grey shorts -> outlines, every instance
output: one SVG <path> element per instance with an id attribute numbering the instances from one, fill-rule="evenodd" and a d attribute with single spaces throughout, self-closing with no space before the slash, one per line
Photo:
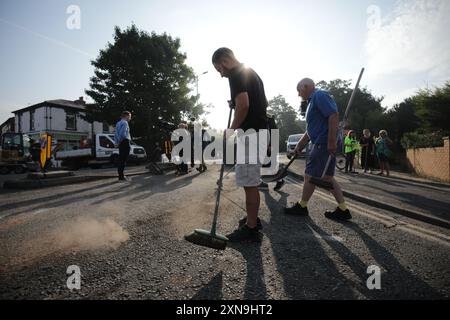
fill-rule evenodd
<path id="1" fill-rule="evenodd" d="M 248 139 L 248 136 L 244 136 L 242 137 L 238 137 L 238 145 L 236 157 L 237 159 L 237 163 L 235 168 L 236 180 L 236 185 L 240 187 L 254 187 L 258 186 L 261 182 L 261 162 L 259 158 L 258 153 L 260 149 L 266 151 L 267 149 L 267 142 L 261 141 L 257 139 L 255 140 Z M 245 140 L 245 150 L 239 149 L 239 144 L 240 142 L 242 147 Z M 252 148 L 250 145 L 252 140 L 256 145 L 252 144 Z"/>
<path id="2" fill-rule="evenodd" d="M 305 175 L 312 177 L 321 177 L 325 168 L 329 155 L 328 149 L 326 144 L 315 144 L 311 152 L 306 164 L 305 171 Z M 331 161 L 325 174 L 327 176 L 334 176 L 335 174 L 336 157 L 332 157 Z"/>

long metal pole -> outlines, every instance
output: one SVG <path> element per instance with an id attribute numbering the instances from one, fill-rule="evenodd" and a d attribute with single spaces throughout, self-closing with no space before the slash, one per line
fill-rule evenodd
<path id="1" fill-rule="evenodd" d="M 356 84 L 349 101 L 347 105 L 343 120 L 340 122 L 338 132 L 338 136 L 340 136 L 346 124 L 347 116 L 348 118 L 348 113 L 353 102 L 354 98 L 354 97 L 359 86 L 360 82 L 361 79 L 365 69 L 363 68 L 362 68 L 360 73 Z M 329 155 L 328 159 L 322 174 L 320 178 L 324 178 L 328 169 L 331 159 L 336 155 Z"/>

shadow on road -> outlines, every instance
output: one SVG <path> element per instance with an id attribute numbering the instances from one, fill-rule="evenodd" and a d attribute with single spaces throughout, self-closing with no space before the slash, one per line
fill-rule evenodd
<path id="1" fill-rule="evenodd" d="M 243 299 L 246 300 L 263 300 L 267 299 L 267 293 L 266 286 L 264 278 L 264 271 L 261 252 L 261 244 L 257 243 L 242 243 L 238 244 L 234 243 L 229 243 L 228 247 L 232 248 L 241 253 L 243 257 L 246 261 L 246 270 L 247 268 L 246 280 Z"/>
<path id="2" fill-rule="evenodd" d="M 210 282 L 197 292 L 191 299 L 192 300 L 221 300 L 223 296 L 222 292 L 223 282 L 223 273 L 221 270 L 217 275 L 212 278 Z"/>
<path id="3" fill-rule="evenodd" d="M 55 208 L 79 201 L 84 201 L 100 197 L 102 198 L 90 204 L 97 205 L 106 202 L 132 196 L 129 201 L 141 200 L 145 199 L 153 194 L 169 192 L 188 186 L 198 174 L 191 174 L 178 178 L 171 174 L 162 176 L 135 176 L 130 183 L 119 183 L 115 180 L 110 180 L 107 182 L 88 187 L 82 185 L 74 190 L 61 192 L 47 196 L 5 204 L 0 206 L 0 211 L 24 207 L 33 206 L 33 207 L 18 211 L 11 215 L 17 215 L 35 210 L 44 209 Z M 102 197 L 109 194 L 111 196 Z M 48 189 L 50 194 L 52 190 Z"/>
<path id="4" fill-rule="evenodd" d="M 54 208 L 74 202 L 81 200 L 81 201 L 89 199 L 94 198 L 106 192 L 110 192 L 112 191 L 91 192 L 92 191 L 109 187 L 112 185 L 112 182 L 108 182 L 102 184 L 93 186 L 88 188 L 81 188 L 76 190 L 72 190 L 69 194 L 66 190 L 66 192 L 62 192 L 48 196 L 21 201 L 7 204 L 0 207 L 0 211 L 10 209 L 25 207 L 32 205 L 36 205 L 34 207 L 15 212 L 11 215 L 8 215 L 8 217 L 25 213 L 35 210 L 43 209 Z M 60 200 L 58 201 L 51 202 L 54 200 Z"/>
<path id="5" fill-rule="evenodd" d="M 278 270 L 283 277 L 286 295 L 293 299 L 317 299 L 353 299 L 362 297 L 355 295 L 357 290 L 363 297 L 371 299 L 427 299 L 444 298 L 441 294 L 402 265 L 393 254 L 365 232 L 354 222 L 341 223 L 341 225 L 353 231 L 364 244 L 379 267 L 387 271 L 382 273 L 382 290 L 369 290 L 366 285 L 368 277 L 367 270 L 368 266 L 349 248 L 320 227 L 309 217 L 296 217 L 282 216 L 281 210 L 286 204 L 287 194 L 282 194 L 278 201 L 272 197 L 270 193 L 266 191 L 265 198 L 267 206 L 271 211 L 271 232 L 267 234 L 271 241 Z M 320 237 L 340 258 L 331 259 L 318 241 Z M 336 263 L 341 260 L 345 263 L 337 269 Z M 351 269 L 351 274 L 346 270 L 344 275 L 342 269 Z M 358 278 L 352 277 L 352 273 Z"/>
<path id="6" fill-rule="evenodd" d="M 289 299 L 355 299 L 354 284 L 336 269 L 335 263 L 326 253 L 313 231 L 308 225 L 312 221 L 308 218 L 287 216 L 282 213 L 282 209 L 287 205 L 288 193 L 280 192 L 281 198 L 277 201 L 269 192 L 265 192 L 265 202 L 271 213 L 270 228 L 266 233 L 271 242 L 277 270 L 283 279 L 284 291 Z"/>
<path id="7" fill-rule="evenodd" d="M 343 224 L 346 227 L 354 231 L 364 243 L 379 267 L 383 268 L 386 272 L 382 274 L 382 290 L 378 291 L 377 298 L 384 299 L 443 299 L 444 296 L 421 279 L 408 270 L 399 262 L 397 258 L 378 242 L 367 234 L 360 226 L 352 222 Z M 336 252 L 341 251 L 337 247 Z"/>

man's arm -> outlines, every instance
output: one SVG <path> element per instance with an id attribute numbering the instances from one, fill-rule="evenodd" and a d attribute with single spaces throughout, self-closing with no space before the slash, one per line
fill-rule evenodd
<path id="1" fill-rule="evenodd" d="M 248 93 L 246 92 L 242 92 L 237 95 L 235 99 L 236 106 L 234 118 L 230 128 L 235 130 L 239 128 L 245 119 L 248 113 L 249 109 L 249 100 Z"/>
<path id="2" fill-rule="evenodd" d="M 308 133 L 306 132 L 297 144 L 295 149 L 294 152 L 296 153 L 300 153 L 301 151 L 307 143 L 308 143 L 310 139 Z"/>
<path id="3" fill-rule="evenodd" d="M 115 147 L 117 147 L 119 143 L 119 133 L 120 127 L 118 123 L 116 125 L 114 137 L 114 143 Z"/>
<path id="4" fill-rule="evenodd" d="M 340 113 L 336 112 L 332 114 L 331 114 L 328 119 L 328 150 L 330 154 L 335 154 L 337 150 L 337 133 L 339 121 L 339 114 Z"/>
<path id="5" fill-rule="evenodd" d="M 123 140 L 124 130 L 123 126 L 121 122 L 120 122 L 116 125 L 115 141 L 115 145 L 117 148 L 122 140 Z"/>

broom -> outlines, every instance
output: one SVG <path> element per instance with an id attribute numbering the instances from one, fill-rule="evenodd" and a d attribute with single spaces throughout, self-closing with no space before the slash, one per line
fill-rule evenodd
<path id="1" fill-rule="evenodd" d="M 225 250 L 226 246 L 227 246 L 228 238 L 223 235 L 216 233 L 217 221 L 219 209 L 221 192 L 222 190 L 222 182 L 224 174 L 225 162 L 225 155 L 224 153 L 223 161 L 221 166 L 219 179 L 217 183 L 218 187 L 216 196 L 216 200 L 212 226 L 210 231 L 201 229 L 195 229 L 194 232 L 184 237 L 185 240 L 194 244 L 211 248 L 221 250 Z M 232 108 L 230 108 L 227 129 L 230 127 L 231 121 L 232 112 Z M 226 130 L 223 137 L 223 150 L 226 151 Z"/>

